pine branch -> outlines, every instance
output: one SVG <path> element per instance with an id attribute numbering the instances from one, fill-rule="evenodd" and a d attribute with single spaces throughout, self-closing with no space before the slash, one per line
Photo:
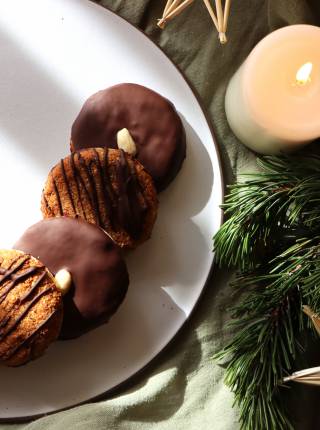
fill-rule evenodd
<path id="1" fill-rule="evenodd" d="M 243 175 L 244 182 L 230 186 L 230 192 L 226 199 L 225 203 L 222 207 L 226 216 L 229 217 L 214 237 L 214 248 L 217 264 L 229 267 L 235 266 L 243 270 L 253 269 L 263 260 L 267 259 L 275 245 L 281 248 L 288 246 L 288 241 L 294 242 L 297 237 L 311 236 L 319 230 L 320 210 L 320 157 L 314 155 L 296 156 L 284 156 L 278 157 L 263 157 L 257 161 L 262 170 L 261 173 Z M 280 236 L 285 243 L 279 243 Z"/>
<path id="2" fill-rule="evenodd" d="M 214 238 L 215 257 L 218 264 L 241 269 L 234 284 L 236 291 L 242 293 L 242 302 L 232 310 L 232 327 L 235 332 L 234 338 L 214 357 L 219 360 L 227 360 L 226 383 L 235 394 L 235 402 L 239 406 L 241 429 L 246 430 L 285 430 L 293 428 L 282 404 L 283 378 L 292 372 L 297 355 L 303 351 L 298 339 L 313 325 L 302 311 L 302 306 L 307 305 L 320 315 L 320 157 L 312 154 L 302 156 L 298 154 L 293 156 L 264 157 L 257 161 L 262 171 L 258 173 L 246 175 L 242 183 L 231 186 L 223 208 L 228 218 Z"/>
<path id="3" fill-rule="evenodd" d="M 241 428 L 247 430 L 285 430 L 293 428 L 286 414 L 281 399 L 281 380 L 294 369 L 294 361 L 298 352 L 302 352 L 302 347 L 298 341 L 299 335 L 306 330 L 309 325 L 308 319 L 301 311 L 303 304 L 309 304 L 319 311 L 320 297 L 320 237 L 301 241 L 280 255 L 269 264 L 265 274 L 258 275 L 254 273 L 238 277 L 236 287 L 246 293 L 241 304 L 233 309 L 233 318 L 232 327 L 237 333 L 228 345 L 214 357 L 219 360 L 228 359 L 225 381 L 235 394 L 235 401 L 240 409 L 240 416 Z"/>

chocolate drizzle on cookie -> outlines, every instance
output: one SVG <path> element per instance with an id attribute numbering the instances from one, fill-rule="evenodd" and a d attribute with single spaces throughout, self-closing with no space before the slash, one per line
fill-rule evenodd
<path id="1" fill-rule="evenodd" d="M 59 212 L 58 215 L 61 216 L 63 215 L 62 200 L 61 202 L 60 194 L 58 190 L 57 185 L 55 181 L 55 179 L 52 173 L 52 179 L 53 187 L 56 198 L 56 200 L 58 203 Z"/>
<path id="2" fill-rule="evenodd" d="M 31 267 L 22 272 L 15 276 L 15 272 L 25 263 L 28 258 L 26 255 L 19 263 L 12 268 L 15 262 L 19 260 L 19 258 L 15 259 L 7 270 L 5 270 L 0 280 L 0 287 L 5 281 L 10 280 L 7 286 L 0 291 L 0 304 L 2 303 L 10 292 L 18 283 L 19 279 L 21 281 L 23 278 L 33 273 L 36 269 L 35 267 Z"/>
<path id="3" fill-rule="evenodd" d="M 73 196 L 70 187 L 69 182 L 67 179 L 64 165 L 64 161 L 62 158 L 60 164 L 63 177 L 64 181 L 64 182 L 66 185 L 67 190 L 70 202 L 71 202 L 72 208 L 74 213 L 76 212 L 75 205 L 73 198 Z"/>
<path id="4" fill-rule="evenodd" d="M 40 285 L 40 284 L 46 275 L 46 272 L 45 269 L 35 281 L 31 287 L 29 291 L 28 291 L 21 297 L 20 298 L 20 303 L 24 303 L 33 293 Z"/>
<path id="5" fill-rule="evenodd" d="M 136 170 L 133 162 L 128 162 L 129 157 L 123 150 L 119 150 L 119 155 L 114 163 L 110 166 L 109 159 L 109 148 L 104 148 L 100 153 L 95 149 L 90 150 L 92 154 L 89 160 L 79 152 L 72 153 L 69 159 L 60 160 L 60 169 L 51 172 L 51 179 L 56 202 L 57 211 L 56 215 L 80 216 L 88 221 L 85 207 L 88 202 L 94 217 L 94 223 L 103 228 L 110 228 L 115 231 L 123 229 L 135 240 L 142 233 L 145 216 L 148 206 L 138 179 Z M 44 196 L 45 206 L 49 205 L 50 212 L 54 213 L 53 208 L 48 204 L 48 199 Z M 67 162 L 71 170 L 71 175 L 66 174 L 66 166 Z M 67 194 L 70 205 L 61 197 Z M 60 182 L 56 179 L 58 174 Z"/>
<path id="6" fill-rule="evenodd" d="M 114 217 L 115 219 L 115 197 L 114 193 L 110 179 L 109 171 L 108 154 L 108 150 L 105 150 L 103 154 L 103 162 L 101 163 L 99 155 L 96 149 L 94 147 L 94 154 L 98 169 L 100 182 L 103 186 L 103 190 L 102 194 L 104 202 L 104 206 L 105 206 L 110 228 L 114 230 L 115 228 Z"/>
<path id="7" fill-rule="evenodd" d="M 32 266 L 25 268 L 23 267 L 30 264 L 30 255 L 23 255 L 16 258 L 12 261 L 8 268 L 1 268 L 0 273 L 0 342 L 4 341 L 5 338 L 10 335 L 27 316 L 33 307 L 47 294 L 52 291 L 52 287 L 48 287 L 40 289 L 42 281 L 46 278 L 47 272 L 43 266 Z M 46 321 L 54 315 L 55 309 L 48 317 L 44 323 L 41 319 L 39 325 L 24 338 L 19 335 L 9 349 L 1 355 L 1 360 L 7 360 L 25 344 L 27 340 L 31 339 L 44 325 Z M 22 295 L 17 294 L 16 298 L 12 303 L 6 301 L 13 289 L 17 288 L 26 282 L 27 278 L 34 275 L 39 272 L 38 276 L 27 291 L 24 291 Z M 21 306 L 21 313 L 19 311 Z"/>
<path id="8" fill-rule="evenodd" d="M 135 170 L 131 169 L 128 164 L 127 159 L 123 150 L 120 150 L 120 157 L 116 165 L 116 173 L 119 185 L 118 196 L 118 203 L 117 207 L 118 211 L 117 216 L 119 224 L 133 237 L 135 238 L 140 235 L 143 225 L 142 221 L 144 213 L 147 208 L 143 196 L 141 199 L 141 192 L 138 186 Z"/>
<path id="9" fill-rule="evenodd" d="M 53 310 L 47 317 L 44 321 L 43 320 L 39 326 L 38 326 L 36 330 L 31 333 L 24 339 L 23 339 L 21 343 L 16 345 L 16 346 L 3 356 L 2 359 L 7 360 L 9 360 L 17 351 L 23 347 L 29 342 L 31 342 L 33 337 L 42 329 L 46 326 L 56 313 L 56 310 Z"/>
<path id="10" fill-rule="evenodd" d="M 81 182 L 88 185 L 88 189 L 84 186 L 88 198 L 91 203 L 91 207 L 93 210 L 95 216 L 95 220 L 98 225 L 101 225 L 101 221 L 97 193 L 94 179 L 92 176 L 92 171 L 90 171 L 85 161 L 79 152 L 77 158 L 80 169 L 75 171 L 79 174 L 79 177 L 81 177 L 81 171 L 84 176 L 85 180 Z"/>

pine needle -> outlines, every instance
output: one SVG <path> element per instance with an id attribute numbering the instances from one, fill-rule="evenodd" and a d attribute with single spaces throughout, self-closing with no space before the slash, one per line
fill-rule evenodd
<path id="1" fill-rule="evenodd" d="M 312 155 L 301 157 L 291 156 L 271 157 L 263 157 L 257 161 L 262 170 L 261 173 L 243 175 L 244 181 L 229 187 L 229 192 L 222 207 L 227 219 L 214 238 L 214 250 L 216 254 L 216 261 L 220 266 L 233 267 L 238 267 L 242 270 L 251 269 L 259 264 L 260 260 L 265 258 L 276 245 L 283 245 L 278 240 L 285 240 L 284 247 L 290 240 L 300 236 L 310 235 L 319 230 L 320 222 L 320 157 Z"/>
<path id="2" fill-rule="evenodd" d="M 296 156 L 264 157 L 258 161 L 263 172 L 245 176 L 244 182 L 231 186 L 223 208 L 228 218 L 214 238 L 214 248 L 218 264 L 240 270 L 233 285 L 236 291 L 242 293 L 241 303 L 232 309 L 232 320 L 230 324 L 235 334 L 228 344 L 215 355 L 215 359 L 227 361 L 225 381 L 235 395 L 235 402 L 239 406 L 241 430 L 285 430 L 293 428 L 282 402 L 283 379 L 294 370 L 296 356 L 302 353 L 299 336 L 311 327 L 310 319 L 302 312 L 303 305 L 309 306 L 318 315 L 320 310 L 320 158 L 314 155 Z"/>

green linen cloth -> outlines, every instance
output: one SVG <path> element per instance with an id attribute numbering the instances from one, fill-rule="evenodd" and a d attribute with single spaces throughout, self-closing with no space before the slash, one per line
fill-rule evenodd
<path id="1" fill-rule="evenodd" d="M 232 408 L 233 396 L 223 383 L 223 369 L 212 361 L 211 357 L 226 341 L 228 334 L 225 327 L 228 319 L 227 308 L 230 304 L 230 290 L 227 284 L 231 274 L 224 271 L 214 270 L 213 275 L 199 304 L 191 319 L 173 342 L 141 375 L 110 399 L 82 406 L 26 424 L 0 425 L 0 430 L 18 429 L 29 430 L 70 430 L 114 430 L 187 430 L 238 430 L 237 410 Z M 283 25 L 301 23 L 320 24 L 320 0 L 233 0 L 228 31 L 229 43 L 221 47 L 209 16 L 202 1 L 197 0 L 162 31 L 156 27 L 156 18 L 160 18 L 166 0 L 101 0 L 100 5 L 111 9 L 142 29 L 161 47 L 185 74 L 202 99 L 203 105 L 210 114 L 223 161 L 226 183 L 231 182 L 241 171 L 254 167 L 254 155 L 238 142 L 227 125 L 223 107 L 225 88 L 231 76 L 259 40 L 269 32 Z M 299 399 L 289 405 L 296 421 L 295 428 L 301 430 L 320 428 L 320 415 L 317 409 L 320 393 L 318 389 L 296 386 L 289 391 Z"/>

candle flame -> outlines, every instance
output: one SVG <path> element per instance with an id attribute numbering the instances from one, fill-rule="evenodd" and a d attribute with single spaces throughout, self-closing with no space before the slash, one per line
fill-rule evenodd
<path id="1" fill-rule="evenodd" d="M 298 69 L 296 76 L 296 83 L 299 85 L 304 85 L 310 81 L 311 80 L 310 76 L 312 71 L 313 65 L 311 62 L 307 62 Z"/>

